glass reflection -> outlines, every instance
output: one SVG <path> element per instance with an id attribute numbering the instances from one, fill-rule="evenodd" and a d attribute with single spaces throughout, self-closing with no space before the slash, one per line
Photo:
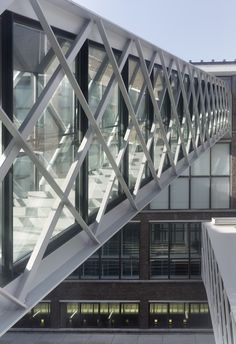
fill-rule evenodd
<path id="1" fill-rule="evenodd" d="M 200 278 L 201 251 L 200 253 L 201 239 L 201 223 L 157 223 L 151 225 L 150 234 L 150 278 L 167 279 L 171 278 L 174 279 L 178 278 L 185 279 Z"/>
<path id="2" fill-rule="evenodd" d="M 99 208 L 105 193 L 107 185 L 112 173 L 112 169 L 103 148 L 95 134 L 89 151 L 88 158 L 88 210 L 89 214 L 95 213 Z M 95 114 L 97 108 L 102 98 L 107 87 L 113 72 L 112 68 L 108 61 L 105 51 L 101 48 L 90 46 L 89 49 L 89 81 L 88 100 L 91 111 Z M 122 138 L 121 136 L 118 97 L 118 86 L 116 85 L 113 90 L 112 94 L 99 126 L 101 132 L 105 141 L 113 156 L 116 160 Z M 110 200 L 115 199 L 118 195 L 118 183 L 116 179 L 110 196 Z"/>
<path id="3" fill-rule="evenodd" d="M 32 250 L 43 228 L 47 224 L 47 220 L 56 198 L 56 194 L 24 152 L 22 149 L 14 162 L 13 171 L 13 195 L 14 199 L 13 216 L 13 256 L 15 261 L 24 256 Z M 66 77 L 64 77 L 47 107 L 42 113 L 28 138 L 28 142 L 40 161 L 50 173 L 61 187 L 73 160 L 74 150 L 73 144 L 74 140 L 74 93 Z M 14 52 L 13 94 L 14 98 L 14 122 L 19 128 L 24 123 L 29 112 L 49 80 L 58 65 L 58 61 L 54 54 L 44 33 L 40 30 L 15 23 L 13 32 Z M 61 37 L 56 37 L 65 53 L 72 43 Z M 64 218 L 63 225 L 59 224 L 58 228 L 62 231 L 71 224 L 71 216 L 67 222 Z M 58 229 L 54 233 L 59 234 Z"/>
<path id="4" fill-rule="evenodd" d="M 132 187 L 135 185 L 136 181 L 140 168 L 143 156 L 144 156 L 143 150 L 138 136 L 136 131 L 134 127 L 131 130 L 129 141 L 129 186 Z M 142 87 L 144 83 L 144 79 L 142 73 L 139 60 L 130 58 L 129 61 L 129 94 L 131 102 L 135 110 L 139 98 Z M 147 141 L 148 135 L 148 121 L 149 113 L 148 115 L 147 93 L 143 94 L 140 105 L 139 110 L 136 116 L 140 129 L 145 141 Z M 147 171 L 144 172 L 143 178 L 147 177 Z M 129 120 L 132 123 L 131 117 Z"/>

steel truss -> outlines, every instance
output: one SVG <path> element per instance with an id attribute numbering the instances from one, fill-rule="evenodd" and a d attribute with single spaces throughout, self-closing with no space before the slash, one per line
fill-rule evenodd
<path id="1" fill-rule="evenodd" d="M 91 20 L 84 18 L 84 23 L 68 52 L 64 54 L 50 25 L 42 0 L 27 0 L 27 6 L 31 6 L 45 33 L 54 53 L 60 63 L 31 109 L 25 120 L 19 129 L 8 117 L 4 110 L 0 107 L 0 120 L 13 137 L 0 158 L 0 181 L 2 182 L 9 171 L 20 150 L 24 151 L 42 175 L 41 184 L 47 181 L 57 198 L 34 248 L 23 273 L 17 278 L 0 290 L 1 315 L 0 332 L 4 333 L 32 307 L 116 233 L 123 226 L 187 168 L 202 154 L 212 146 L 230 130 L 231 101 L 229 92 L 224 82 L 165 52 L 159 48 L 149 45 L 150 63 L 146 64 L 146 49 L 147 43 L 134 36 L 127 34 L 119 61 L 115 58 L 112 45 L 109 40 L 109 23 L 94 15 Z M 49 103 L 65 74 L 88 120 L 89 126 L 66 177 L 64 185 L 59 185 L 50 173 L 50 169 L 55 160 L 55 154 L 46 169 L 27 141 L 27 140 L 38 120 Z M 68 198 L 83 163 L 88 153 L 95 135 L 101 145 L 112 170 L 95 222 L 89 227 Z M 92 112 L 75 77 L 71 66 L 86 40 L 98 34 L 108 56 L 98 72 L 97 79 L 109 62 L 112 67 L 113 74 L 94 114 Z M 129 124 L 124 135 L 124 142 L 119 151 L 117 157 L 113 156 L 109 144 L 105 140 L 99 126 L 112 94 L 114 88 L 117 83 L 130 117 Z M 63 210 L 65 205 L 81 228 L 80 232 L 73 238 L 44 258 L 52 233 Z M 132 129 L 136 132 L 143 154 L 134 188 L 131 192 L 121 172 L 121 166 L 129 143 Z M 131 53 L 138 58 L 144 82 L 135 106 L 132 104 L 129 93 L 122 77 L 122 71 Z M 147 139 L 143 135 L 137 117 L 145 92 L 148 92 L 153 110 L 154 118 Z M 110 196 L 116 179 L 127 198 L 111 210 L 107 211 Z M 158 169 L 154 166 L 152 150 L 157 138 L 164 142 Z M 170 98 L 171 118 L 167 128 L 163 122 L 162 111 L 166 94 Z M 155 82 L 162 70 L 161 78 L 164 86 L 160 102 L 157 101 L 154 91 Z M 151 179 L 143 187 L 142 180 L 146 167 L 150 172 Z M 56 111 L 52 109 L 54 115 L 66 134 L 67 128 Z M 8 8 L 14 1 L 1 1 L 0 12 Z M 173 152 L 172 141 L 173 129 L 177 134 L 176 151 Z M 178 84 L 174 95 L 172 73 L 177 74 Z M 180 117 L 177 106 L 181 96 L 183 100 L 183 112 Z M 164 166 L 167 159 L 170 167 L 165 171 Z M 153 71 L 156 65 L 160 66 L 155 75 Z M 66 140 L 61 140 L 60 145 L 66 144 Z M 135 78 L 136 70 L 131 78 Z M 192 110 L 189 109 L 192 101 Z"/>

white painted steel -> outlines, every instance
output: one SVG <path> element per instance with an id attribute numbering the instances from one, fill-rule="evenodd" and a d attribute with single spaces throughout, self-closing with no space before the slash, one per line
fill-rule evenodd
<path id="1" fill-rule="evenodd" d="M 43 176 L 42 183 L 45 179 L 56 196 L 56 201 L 47 218 L 46 224 L 31 254 L 25 270 L 21 275 L 0 290 L 0 333 L 3 333 L 26 313 L 32 307 L 116 233 L 153 199 L 158 193 L 175 179 L 201 155 L 230 130 L 230 96 L 227 92 L 224 82 L 206 74 L 174 56 L 169 54 L 88 11 L 65 0 L 31 0 L 13 1 L 2 0 L 0 10 L 11 9 L 18 13 L 39 20 L 56 56 L 60 63 L 35 103 L 19 129 L 11 122 L 4 111 L 0 108 L 0 117 L 3 124 L 12 135 L 13 139 L 0 157 L 0 183 L 4 178 L 22 148 Z M 58 86 L 65 75 L 66 75 L 87 117 L 90 124 L 62 186 L 48 173 L 59 151 L 55 152 L 47 169 L 40 162 L 37 156 L 29 146 L 27 140 L 38 120 L 50 101 Z M 69 196 L 84 160 L 87 157 L 95 132 L 112 167 L 112 171 L 95 222 L 88 226 L 70 201 Z M 108 55 L 101 65 L 95 78 L 99 78 L 108 63 L 112 66 L 113 72 L 102 98 L 93 115 L 74 76 L 71 66 L 87 38 L 102 43 Z M 115 160 L 108 144 L 104 141 L 99 125 L 117 83 L 129 112 L 131 120 L 124 137 L 124 143 Z M 43 257 L 48 245 L 51 235 L 62 212 L 65 205 L 81 227 L 80 232 L 46 257 Z M 130 190 L 120 170 L 124 155 L 129 144 L 131 130 L 135 130 L 140 142 L 143 153 L 134 189 Z M 215 315 L 219 309 L 215 305 L 226 293 L 216 284 L 219 279 L 206 231 L 206 241 L 203 246 L 203 268 L 205 284 L 212 289 L 212 295 L 208 295 L 210 308 Z M 130 53 L 139 59 L 144 82 L 135 107 L 132 104 L 121 74 Z M 137 114 L 146 90 L 148 91 L 153 109 L 154 119 L 146 142 L 143 136 L 137 120 Z M 58 26 L 78 35 L 65 56 L 51 28 L 58 21 Z M 224 319 L 227 318 L 227 328 L 230 328 L 232 316 L 227 309 L 226 297 L 224 316 L 213 315 L 213 326 L 218 335 L 230 340 L 224 327 Z M 108 202 L 116 177 L 127 198 L 111 210 L 107 211 Z M 163 148 L 158 169 L 154 167 L 151 151 L 157 128 L 163 142 Z M 162 79 L 163 93 L 159 104 L 155 98 L 154 87 L 158 74 L 152 76 L 154 65 L 158 65 L 165 75 Z M 170 121 L 165 127 L 161 112 L 164 106 L 166 94 L 170 100 Z M 174 123 L 178 133 L 177 147 L 174 155 L 171 149 L 171 134 Z M 171 85 L 171 75 L 173 71 L 178 74 L 179 84 L 175 97 Z M 151 180 L 145 185 L 140 184 L 146 164 L 151 172 Z M 177 106 L 182 93 L 184 108 L 182 123 L 178 117 Z M 57 113 L 52 109 L 57 124 L 65 133 L 67 129 Z M 119 48 L 122 52 L 117 64 L 112 48 Z M 185 73 L 189 78 L 189 90 L 185 90 L 184 81 Z M 164 172 L 164 165 L 167 155 L 171 166 Z M 193 114 L 190 114 L 189 105 L 191 96 L 193 100 Z M 183 135 L 185 126 L 189 129 L 186 143 Z M 138 70 L 138 63 L 130 81 L 135 80 Z M 181 145 L 184 157 L 179 157 Z M 18 82 L 21 76 L 17 75 L 14 82 Z M 203 91 L 202 84 L 209 85 Z M 63 138 L 59 144 L 67 144 Z M 63 12 L 64 23 L 60 17 Z M 198 81 L 197 90 L 194 83 Z M 150 61 L 147 67 L 146 60 Z"/>
<path id="2" fill-rule="evenodd" d="M 203 224 L 202 233 L 202 277 L 206 289 L 212 321 L 216 344 L 232 344 L 236 343 L 236 324 L 235 320 L 236 308 L 236 301 L 235 296 L 236 292 L 234 256 L 236 239 L 236 218 L 227 219 L 221 218 L 212 220 L 212 222 Z"/>

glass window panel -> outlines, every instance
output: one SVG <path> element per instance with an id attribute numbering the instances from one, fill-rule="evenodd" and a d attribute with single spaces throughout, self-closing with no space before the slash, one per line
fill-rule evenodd
<path id="1" fill-rule="evenodd" d="M 121 256 L 126 258 L 137 257 L 139 256 L 139 230 L 140 224 L 138 223 L 129 223 L 129 224 L 125 226 L 121 232 Z"/>
<path id="2" fill-rule="evenodd" d="M 94 257 L 91 257 L 82 265 L 80 270 L 81 272 L 81 279 L 95 279 L 99 278 L 99 261 L 98 257 L 92 258 Z"/>
<path id="3" fill-rule="evenodd" d="M 121 304 L 121 313 L 126 314 L 138 314 L 139 312 L 139 304 L 135 303 L 124 303 L 126 304 Z"/>
<path id="4" fill-rule="evenodd" d="M 93 141 L 90 147 L 88 157 L 88 207 L 89 214 L 96 212 L 99 208 L 105 193 L 108 182 L 109 181 L 113 171 L 102 146 L 96 136 L 94 135 Z M 95 114 L 99 104 L 105 92 L 113 72 L 111 64 L 110 64 L 104 49 L 92 46 L 89 46 L 89 92 L 88 101 L 91 111 Z M 122 141 L 120 126 L 119 109 L 119 92 L 117 84 L 113 90 L 111 97 L 101 120 L 99 126 L 104 139 L 114 158 L 116 158 L 118 153 L 119 147 Z M 112 192 L 109 199 L 112 200 L 118 196 L 118 183 L 116 179 Z"/>
<path id="5" fill-rule="evenodd" d="M 214 208 L 229 208 L 229 178 L 227 177 L 222 177 L 216 178 L 218 177 L 212 177 L 211 182 L 211 207 Z"/>
<path id="6" fill-rule="evenodd" d="M 58 65 L 58 61 L 53 52 L 45 34 L 42 30 L 16 23 L 13 27 L 13 42 L 14 46 L 13 67 L 13 101 L 14 123 L 18 128 L 24 122 L 33 105 L 37 100 Z M 66 77 L 64 77 L 46 108 L 42 113 L 30 135 L 28 141 L 38 158 L 59 185 L 62 185 L 74 158 L 74 116 L 75 110 L 74 93 Z M 14 199 L 13 218 L 13 256 L 14 262 L 29 253 L 35 244 L 47 219 L 55 200 L 55 192 L 45 180 L 22 150 L 13 164 L 13 195 Z M 74 217 L 68 221 L 60 218 L 57 229 L 54 234 L 61 232 L 74 223 Z M 57 39 L 65 53 L 71 45 L 71 41 L 58 36 Z"/>
<path id="7" fill-rule="evenodd" d="M 129 138 L 129 186 L 132 187 L 135 185 L 136 181 L 143 157 L 144 156 L 142 147 L 140 143 L 140 140 L 135 129 L 136 128 L 132 128 Z M 129 60 L 129 93 L 130 99 L 134 108 L 135 108 L 144 82 L 143 75 L 140 67 L 140 63 L 138 59 L 134 59 L 130 57 Z M 144 140 L 147 140 L 148 134 L 148 116 L 147 99 L 147 95 L 145 92 L 142 98 L 138 113 L 136 114 L 136 118 L 143 136 Z M 146 170 L 142 177 L 145 178 L 146 176 Z M 129 121 L 132 124 L 132 120 L 130 116 Z"/>
<path id="8" fill-rule="evenodd" d="M 181 174 L 181 176 L 189 176 L 190 170 L 189 168 L 185 169 Z"/>
<path id="9" fill-rule="evenodd" d="M 176 245 L 180 245 L 180 253 L 187 250 L 188 244 L 188 224 L 186 223 L 172 223 L 171 227 L 170 236 L 170 240 L 171 250 L 175 250 Z M 177 250 L 178 251 L 179 251 L 178 247 Z"/>
<path id="10" fill-rule="evenodd" d="M 169 236 L 169 224 L 167 223 L 162 223 L 158 224 L 153 224 L 151 225 L 150 250 L 151 257 L 153 257 L 157 255 L 163 256 L 168 254 Z"/>
<path id="11" fill-rule="evenodd" d="M 200 304 L 200 313 L 209 313 L 209 308 L 207 303 L 202 303 L 204 304 Z"/>
<path id="12" fill-rule="evenodd" d="M 28 156 L 26 156 L 24 152 L 21 152 L 15 161 L 13 167 L 13 260 L 16 261 L 26 255 L 32 250 L 36 243 L 43 227 L 46 223 L 50 212 L 55 201 L 55 195 L 49 192 L 42 190 L 38 190 L 36 174 L 40 175 Z M 47 183 L 45 183 L 45 188 L 51 189 Z"/>
<path id="13" fill-rule="evenodd" d="M 169 313 L 172 314 L 184 314 L 185 310 L 185 306 L 184 303 L 170 303 L 169 306 Z"/>
<path id="14" fill-rule="evenodd" d="M 168 304 L 166 303 L 151 303 L 150 306 L 150 313 L 153 314 L 167 314 L 168 312 Z"/>
<path id="15" fill-rule="evenodd" d="M 118 303 L 110 303 L 108 304 L 109 306 L 109 313 L 113 312 L 111 313 L 115 314 L 120 314 L 120 304 Z"/>
<path id="16" fill-rule="evenodd" d="M 203 154 L 192 164 L 191 169 L 191 175 L 195 176 L 200 175 L 209 175 L 210 173 L 210 149 Z"/>
<path id="17" fill-rule="evenodd" d="M 200 260 L 191 259 L 190 262 L 190 274 L 192 279 L 199 279 L 201 276 L 201 260 L 199 259 Z"/>
<path id="18" fill-rule="evenodd" d="M 94 312 L 94 305 L 91 303 L 81 303 L 81 314 L 93 314 Z"/>
<path id="19" fill-rule="evenodd" d="M 162 279 L 168 278 L 169 272 L 169 263 L 168 259 L 163 259 L 159 258 L 157 259 L 150 259 L 150 272 L 151 278 L 155 278 Z"/>
<path id="20" fill-rule="evenodd" d="M 170 187 L 170 203 L 171 209 L 188 209 L 189 207 L 189 182 L 188 178 L 179 178 L 173 182 Z"/>
<path id="21" fill-rule="evenodd" d="M 217 144 L 211 148 L 211 174 L 214 175 L 229 175 L 229 144 Z"/>
<path id="22" fill-rule="evenodd" d="M 74 314 L 74 313 L 79 311 L 79 304 L 77 303 L 67 303 L 66 307 L 67 309 L 67 314 Z"/>
<path id="23" fill-rule="evenodd" d="M 119 256 L 120 242 L 120 233 L 118 233 L 112 237 L 107 243 L 102 246 L 102 257 L 108 257 L 106 256 L 113 257 L 117 257 Z"/>
<path id="24" fill-rule="evenodd" d="M 95 303 L 97 304 L 93 304 L 93 310 L 94 314 L 99 314 L 99 304 Z"/>
<path id="25" fill-rule="evenodd" d="M 139 276 L 139 260 L 134 258 L 129 258 L 131 259 L 122 259 L 121 262 L 121 278 L 131 279 L 132 278 L 136 278 L 136 280 Z"/>
<path id="26" fill-rule="evenodd" d="M 109 314 L 109 310 L 108 303 L 101 303 L 100 306 L 100 313 L 103 314 Z"/>
<path id="27" fill-rule="evenodd" d="M 110 258 L 108 259 L 102 259 L 101 262 L 101 278 L 106 279 L 118 279 L 119 277 L 120 268 L 119 265 L 119 259 Z"/>
<path id="28" fill-rule="evenodd" d="M 50 312 L 50 303 L 49 303 L 44 302 L 40 303 L 33 308 L 33 314 L 37 314 L 35 313 L 40 314 L 38 313 L 43 314 L 49 314 Z"/>
<path id="29" fill-rule="evenodd" d="M 191 179 L 191 208 L 194 209 L 208 209 L 209 207 L 209 197 L 210 179 L 208 178 L 198 178 L 196 177 Z"/>
<path id="30" fill-rule="evenodd" d="M 13 27 L 14 61 L 14 80 L 13 78 L 14 86 L 14 122 L 19 127 L 26 117 L 33 104 L 36 100 L 45 86 L 58 65 L 58 60 L 55 55 L 44 32 L 38 29 L 29 27 L 15 22 Z M 65 53 L 70 46 L 71 42 L 61 37 L 57 37 L 60 45 Z"/>
<path id="31" fill-rule="evenodd" d="M 201 253 L 201 224 L 199 223 L 191 223 L 189 224 L 190 242 L 190 250 L 191 258 L 196 258 L 200 257 Z"/>
<path id="32" fill-rule="evenodd" d="M 162 190 L 158 196 L 151 201 L 150 205 L 150 209 L 168 209 L 169 205 L 169 187 L 166 187 L 166 188 Z"/>
<path id="33" fill-rule="evenodd" d="M 191 314 L 199 314 L 199 304 L 190 304 L 190 310 Z"/>
<path id="34" fill-rule="evenodd" d="M 174 279 L 175 278 L 187 278 L 187 277 L 189 273 L 189 263 L 188 259 L 180 258 L 171 258 L 170 261 L 170 278 Z"/>

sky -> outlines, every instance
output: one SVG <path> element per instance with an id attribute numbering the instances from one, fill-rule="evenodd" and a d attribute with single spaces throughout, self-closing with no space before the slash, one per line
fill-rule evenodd
<path id="1" fill-rule="evenodd" d="M 74 1 L 137 35 L 185 60 L 200 61 L 200 60 L 209 61 L 213 59 L 217 61 L 225 60 L 232 60 L 236 59 L 236 0 L 74 0 Z"/>

